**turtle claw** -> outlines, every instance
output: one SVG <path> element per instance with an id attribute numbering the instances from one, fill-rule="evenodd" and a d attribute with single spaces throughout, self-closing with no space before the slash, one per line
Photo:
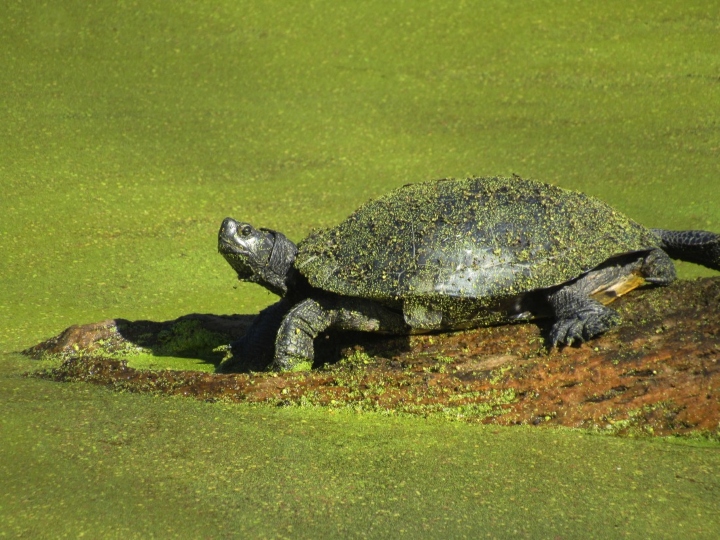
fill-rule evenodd
<path id="1" fill-rule="evenodd" d="M 551 332 L 551 339 L 552 347 L 556 347 L 562 344 L 571 345 L 576 341 L 584 342 L 582 334 L 582 322 L 578 319 L 565 319 L 556 322 L 553 326 Z"/>
<path id="2" fill-rule="evenodd" d="M 621 318 L 618 313 L 611 309 L 601 306 L 601 309 L 593 309 L 576 313 L 574 317 L 566 319 L 561 319 L 555 322 L 550 333 L 550 340 L 553 348 L 562 344 L 571 345 L 574 343 L 582 343 L 604 332 L 617 325 L 621 322 Z"/>

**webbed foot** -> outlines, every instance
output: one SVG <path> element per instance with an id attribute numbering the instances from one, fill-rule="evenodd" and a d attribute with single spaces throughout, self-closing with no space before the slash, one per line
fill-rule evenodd
<path id="1" fill-rule="evenodd" d="M 576 342 L 582 343 L 618 325 L 621 321 L 620 315 L 614 310 L 598 304 L 589 307 L 576 312 L 569 317 L 557 320 L 552 327 L 550 334 L 551 343 L 553 347 L 563 344 L 571 345 Z"/>

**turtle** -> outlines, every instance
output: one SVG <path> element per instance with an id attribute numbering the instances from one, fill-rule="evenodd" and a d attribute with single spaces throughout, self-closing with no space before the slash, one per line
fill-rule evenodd
<path id="1" fill-rule="evenodd" d="M 621 323 L 620 315 L 606 304 L 641 285 L 667 285 L 677 278 L 672 258 L 692 261 L 720 271 L 720 235 L 707 231 L 675 231 L 645 228 L 595 197 L 546 183 L 515 177 L 448 179 L 408 184 L 363 205 L 338 226 L 315 231 L 296 245 L 280 232 L 229 218 L 223 219 L 218 236 L 218 249 L 242 281 L 258 283 L 282 299 L 260 312 L 243 337 L 229 346 L 231 354 L 216 368 L 221 372 L 260 370 L 293 371 L 311 369 L 314 358 L 314 338 L 329 329 L 405 334 L 451 331 L 551 317 L 548 348 L 583 343 Z"/>

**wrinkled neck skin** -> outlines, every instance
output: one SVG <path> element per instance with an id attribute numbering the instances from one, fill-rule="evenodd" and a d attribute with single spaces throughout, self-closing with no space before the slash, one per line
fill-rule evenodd
<path id="1" fill-rule="evenodd" d="M 297 251 L 296 246 L 281 233 L 267 229 L 255 229 L 251 237 L 244 239 L 242 252 L 223 252 L 224 256 L 228 262 L 237 272 L 239 280 L 257 283 L 277 295 L 284 296 L 292 289 L 297 279 L 298 273 L 293 266 Z"/>
<path id="2" fill-rule="evenodd" d="M 297 253 L 297 247 L 281 233 L 269 230 L 262 231 L 272 236 L 272 247 L 266 264 L 260 266 L 257 270 L 262 279 L 257 282 L 272 292 L 283 297 L 287 294 L 288 290 L 293 288 L 296 282 L 299 273 L 293 266 Z"/>

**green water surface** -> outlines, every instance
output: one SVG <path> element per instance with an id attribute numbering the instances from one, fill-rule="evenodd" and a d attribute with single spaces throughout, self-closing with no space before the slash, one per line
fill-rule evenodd
<path id="1" fill-rule="evenodd" d="M 230 268 L 215 251 L 219 222 L 228 215 L 285 232 L 293 241 L 341 219 L 366 200 L 405 183 L 450 176 L 519 174 L 597 195 L 648 227 L 720 229 L 720 16 L 715 1 L 553 2 L 309 1 L 6 1 L 0 11 L 0 484 L 0 537 L 52 538 L 399 537 L 619 537 L 716 538 L 720 533 L 720 446 L 600 437 L 567 430 L 503 429 L 409 418 L 201 403 L 186 399 L 119 394 L 87 385 L 53 383 L 19 376 L 37 364 L 14 353 L 75 324 L 114 318 L 168 320 L 189 313 L 255 313 L 275 298 L 257 286 L 236 283 Z M 713 273 L 682 263 L 682 278 Z"/>

